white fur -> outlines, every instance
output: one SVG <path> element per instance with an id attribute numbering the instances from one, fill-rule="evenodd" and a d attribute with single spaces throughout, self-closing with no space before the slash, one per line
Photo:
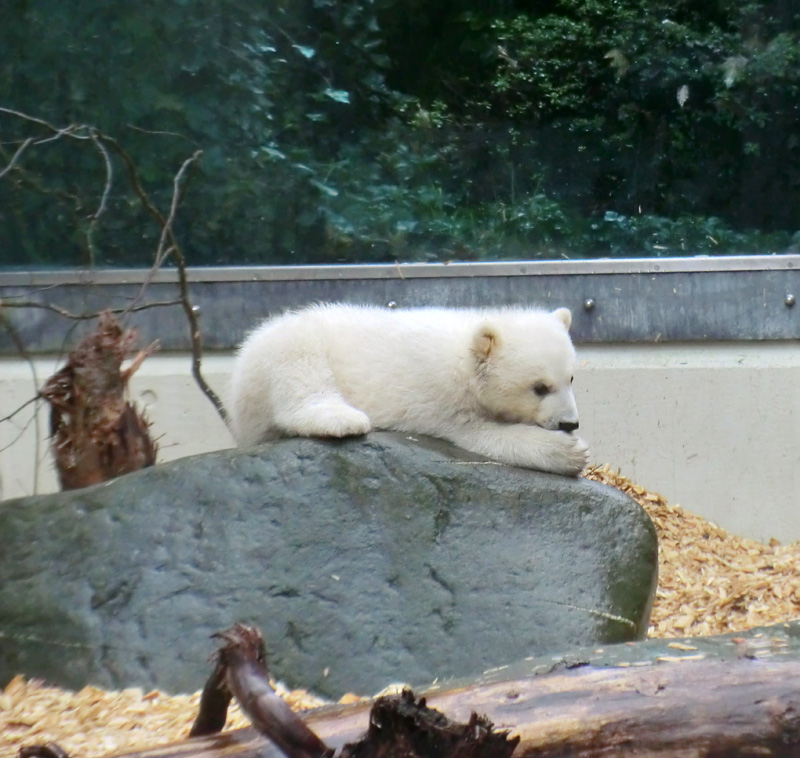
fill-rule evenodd
<path id="1" fill-rule="evenodd" d="M 407 310 L 345 305 L 319 305 L 268 320 L 249 335 L 240 348 L 234 368 L 229 414 L 232 432 L 240 446 L 249 446 L 279 436 L 340 437 L 365 434 L 373 427 L 436 436 L 504 463 L 567 475 L 577 475 L 587 463 L 588 445 L 573 433 L 558 430 L 577 427 L 578 416 L 571 385 L 576 360 L 569 334 L 570 312 L 563 308 L 551 313 L 533 309 L 464 310 L 429 308 Z"/>

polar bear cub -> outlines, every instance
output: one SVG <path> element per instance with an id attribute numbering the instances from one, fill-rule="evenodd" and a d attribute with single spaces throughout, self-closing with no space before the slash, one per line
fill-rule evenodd
<path id="1" fill-rule="evenodd" d="M 578 414 L 571 385 L 577 357 L 568 333 L 572 314 L 565 307 L 551 312 L 528 308 L 473 310 L 433 308 L 398 309 L 336 304 L 314 306 L 267 320 L 248 336 L 238 352 L 232 378 L 229 419 L 233 434 L 239 446 L 248 446 L 280 436 L 342 437 L 365 434 L 374 428 L 430 435 L 449 440 L 458 446 L 504 463 L 566 475 L 578 475 L 587 463 L 588 445 L 573 432 L 578 428 Z"/>

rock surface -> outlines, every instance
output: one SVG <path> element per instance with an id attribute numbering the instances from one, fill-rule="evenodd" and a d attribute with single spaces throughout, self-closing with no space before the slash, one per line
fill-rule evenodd
<path id="1" fill-rule="evenodd" d="M 18 672 L 72 688 L 90 682 L 107 688 L 137 685 L 175 692 L 200 689 L 207 674 L 211 634 L 239 621 L 258 625 L 266 635 L 273 674 L 290 684 L 335 697 L 348 690 L 370 695 L 392 682 L 426 683 L 438 677 L 469 676 L 531 656 L 567 648 L 640 639 L 645 635 L 657 580 L 657 543 L 652 523 L 638 505 L 619 491 L 588 480 L 558 477 L 495 464 L 439 441 L 375 432 L 366 438 L 337 441 L 290 439 L 246 451 L 223 451 L 153 467 L 92 488 L 0 503 L 0 686 Z"/>

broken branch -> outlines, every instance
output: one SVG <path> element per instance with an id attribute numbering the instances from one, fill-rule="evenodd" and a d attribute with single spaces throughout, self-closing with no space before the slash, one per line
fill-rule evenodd
<path id="1" fill-rule="evenodd" d="M 240 624 L 214 636 L 226 643 L 217 651 L 215 669 L 203 690 L 200 711 L 189 736 L 203 735 L 222 728 L 232 694 L 256 729 L 274 743 L 288 758 L 331 758 L 334 751 L 327 747 L 275 691 L 270 684 L 263 639 L 258 629 Z"/>
<path id="2" fill-rule="evenodd" d="M 235 698 L 256 729 L 271 741 L 289 758 L 332 758 L 334 750 L 326 745 L 274 690 L 269 680 L 263 639 L 258 629 L 239 624 L 215 636 L 226 643 L 217 651 L 215 668 L 203 690 L 199 712 L 190 733 L 191 737 L 205 736 L 223 729 L 231 695 Z M 441 713 L 428 707 L 424 698 L 416 699 L 409 689 L 401 694 L 377 699 L 371 708 L 368 732 L 360 739 L 344 746 L 338 758 L 510 758 L 520 738 L 509 738 L 507 732 L 496 732 L 488 719 L 471 712 L 467 723 L 454 723 Z"/>

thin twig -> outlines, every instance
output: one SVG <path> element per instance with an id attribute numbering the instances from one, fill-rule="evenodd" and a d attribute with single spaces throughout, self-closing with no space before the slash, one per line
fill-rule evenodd
<path id="1" fill-rule="evenodd" d="M 173 180 L 173 194 L 169 214 L 167 218 L 161 222 L 162 230 L 155 256 L 153 265 L 145 277 L 138 297 L 134 299 L 134 305 L 141 299 L 156 273 L 170 254 L 175 252 L 178 246 L 173 233 L 173 225 L 177 210 L 182 194 L 182 183 L 190 166 L 202 155 L 202 151 L 198 150 L 188 159 L 184 162 Z M 172 244 L 167 248 L 167 240 Z"/>
<path id="2" fill-rule="evenodd" d="M 198 322 L 199 308 L 191 304 L 189 297 L 189 288 L 184 257 L 180 248 L 176 247 L 174 254 L 178 271 L 182 305 L 190 327 L 190 336 L 192 347 L 192 374 L 197 384 L 214 406 L 223 422 L 227 423 L 227 413 L 219 396 L 206 382 L 201 370 L 202 352 L 202 334 Z"/>
<path id="3" fill-rule="evenodd" d="M 159 307 L 173 307 L 183 304 L 180 299 L 164 301 L 154 301 L 142 304 L 137 306 L 111 309 L 104 309 L 100 311 L 77 314 L 52 304 L 25 300 L 15 300 L 3 299 L 2 306 L 9 308 L 36 308 L 51 311 L 67 319 L 80 321 L 97 319 L 104 311 L 117 315 L 137 312 Z"/>
<path id="4" fill-rule="evenodd" d="M 8 165 L 0 173 L 0 179 L 15 167 L 16 163 L 26 149 L 34 142 L 34 138 L 27 138 L 17 150 Z"/>
<path id="5" fill-rule="evenodd" d="M 181 303 L 189 324 L 192 353 L 192 375 L 199 387 L 215 408 L 221 419 L 227 423 L 227 413 L 219 396 L 208 384 L 202 374 L 201 366 L 202 360 L 202 337 L 198 320 L 198 309 L 191 303 L 184 254 L 174 234 L 171 220 L 165 217 L 152 202 L 142 186 L 135 165 L 129 155 L 113 138 L 103 135 L 99 135 L 122 159 L 128 171 L 131 184 L 144 207 L 156 220 L 162 228 L 162 238 L 170 241 L 170 247 L 162 252 L 166 258 L 167 253 L 174 256 L 179 278 L 179 289 L 181 297 Z M 191 158 L 185 161 L 175 179 L 171 214 L 174 219 L 172 209 L 176 209 L 180 196 L 180 180 L 191 165 L 202 156 L 202 151 L 197 150 Z M 155 264 L 147 279 L 152 279 L 156 269 Z M 156 254 L 156 264 L 160 263 Z"/>
<path id="6" fill-rule="evenodd" d="M 58 128 L 46 121 L 15 110 L 3 107 L 0 107 L 0 113 L 5 113 L 36 124 L 40 125 L 53 132 L 59 137 L 65 134 L 76 139 L 85 140 L 91 139 L 91 136 L 80 136 L 74 133 L 76 130 L 86 128 L 78 125 L 73 125 L 63 128 Z"/>
<path id="7" fill-rule="evenodd" d="M 35 145 L 40 145 L 55 141 L 65 136 L 80 140 L 88 140 L 92 138 L 89 136 L 83 136 L 76 133 L 89 128 L 85 126 L 73 124 L 63 128 L 59 129 L 52 127 L 55 131 L 54 135 L 50 137 L 42 138 L 36 141 Z"/>
<path id="8" fill-rule="evenodd" d="M 179 138 L 190 142 L 196 146 L 198 143 L 185 135 L 175 132 L 160 130 L 150 130 L 131 124 L 124 125 L 131 130 L 150 135 L 159 136 L 170 136 Z"/>
<path id="9" fill-rule="evenodd" d="M 130 156 L 122 147 L 117 140 L 112 137 L 98 132 L 97 137 L 108 146 L 110 146 L 123 161 L 128 171 L 129 179 L 136 195 L 147 211 L 156 218 L 160 226 L 164 226 L 165 220 L 161 213 L 152 203 L 143 188 L 139 179 L 135 164 Z"/>
<path id="10" fill-rule="evenodd" d="M 0 453 L 12 448 L 26 432 L 32 423 L 36 421 L 38 410 L 37 408 L 22 426 L 16 426 L 17 432 L 13 439 L 8 443 L 0 448 Z M 29 400 L 7 418 L 11 418 L 20 410 L 28 405 L 32 402 L 37 402 L 42 398 L 38 395 Z M 32 494 L 36 494 L 37 483 L 36 482 L 36 473 L 38 469 L 39 461 L 37 456 L 34 465 L 34 490 Z M 35 433 L 38 435 L 38 426 Z M 0 419 L 1 422 L 5 419 Z"/>
<path id="11" fill-rule="evenodd" d="M 98 208 L 91 218 L 86 234 L 86 242 L 89 255 L 89 266 L 94 266 L 96 259 L 96 252 L 94 244 L 94 237 L 101 218 L 107 208 L 107 204 L 113 182 L 113 165 L 107 147 L 98 139 L 97 130 L 91 129 L 91 137 L 93 142 L 102 155 L 105 164 L 106 172 L 106 179 L 104 188 Z"/>
<path id="12" fill-rule="evenodd" d="M 77 212 L 83 207 L 83 200 L 79 196 L 71 194 L 65 190 L 61 189 L 51 189 L 43 185 L 36 176 L 22 166 L 18 164 L 15 168 L 16 172 L 14 177 L 16 178 L 44 196 L 52 196 L 68 202 L 73 206 L 73 212 Z M 39 142 L 34 142 L 34 146 L 40 144 Z"/>
<path id="13" fill-rule="evenodd" d="M 30 404 L 38 402 L 41 398 L 39 394 L 38 394 L 26 401 L 15 410 L 9 414 L 4 417 L 0 418 L 0 424 L 11 420 L 19 413 L 26 408 Z M 2 448 L 3 450 L 7 448 Z"/>
<path id="14" fill-rule="evenodd" d="M 8 332 L 19 353 L 29 366 L 36 391 L 36 396 L 24 404 L 7 418 L 10 419 L 31 402 L 38 401 L 41 397 L 38 390 L 39 383 L 34 362 L 26 348 L 24 342 L 9 318 L 4 312 L 4 309 L 0 303 L 0 322 Z M 40 463 L 40 450 L 41 442 L 38 423 L 35 423 L 36 413 L 32 417 L 34 421 L 34 460 L 33 483 L 33 494 L 37 494 L 38 490 L 39 469 Z M 18 439 L 28 426 L 27 423 L 14 442 Z"/>

